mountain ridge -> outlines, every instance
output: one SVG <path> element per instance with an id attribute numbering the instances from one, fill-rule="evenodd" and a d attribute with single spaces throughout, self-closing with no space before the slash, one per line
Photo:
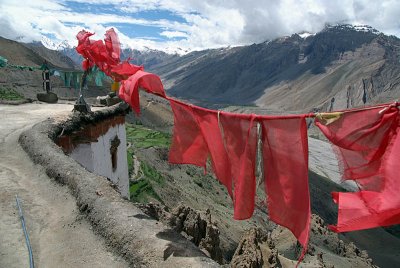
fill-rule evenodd
<path id="1" fill-rule="evenodd" d="M 349 26 L 340 25 L 335 27 L 331 26 L 316 34 L 302 38 L 297 34 L 258 44 L 228 49 L 211 50 L 203 55 L 191 61 L 184 61 L 194 53 L 185 55 L 178 60 L 157 65 L 152 67 L 153 71 L 161 76 L 169 94 L 177 97 L 204 102 L 224 103 L 242 105 L 256 105 L 262 107 L 271 107 L 283 111 L 287 110 L 310 111 L 314 109 L 321 110 L 329 110 L 329 105 L 332 98 L 342 99 L 343 92 L 349 87 L 354 88 L 353 101 L 350 105 L 333 105 L 335 109 L 348 108 L 377 102 L 383 99 L 390 99 L 399 95 L 400 88 L 398 84 L 400 67 L 399 60 L 399 49 L 400 41 L 397 37 L 383 35 L 372 28 L 360 31 Z M 288 88 L 292 87 L 294 83 L 301 84 L 302 78 L 307 75 L 316 78 L 322 75 L 325 82 L 316 86 L 315 92 L 325 95 L 315 98 L 305 93 L 307 85 L 302 86 L 303 95 L 308 97 L 302 99 L 304 106 L 295 105 L 290 101 L 283 101 L 278 98 L 283 87 L 278 85 L 283 84 Z M 360 103 L 364 94 L 358 94 L 360 81 L 365 81 L 372 76 L 372 80 L 380 80 L 383 88 L 369 89 L 369 96 L 366 101 Z M 347 69 L 346 74 L 362 70 L 370 70 L 360 77 L 349 80 L 338 73 L 330 73 L 333 67 L 341 67 Z M 341 77 L 343 86 L 336 94 L 331 94 L 323 88 L 335 86 L 339 77 Z M 283 96 L 294 99 L 298 97 L 294 91 Z M 381 91 L 390 91 L 387 97 L 379 98 Z M 278 100 L 282 103 L 278 106 L 273 104 Z M 331 98 L 326 100 L 326 94 Z M 364 49 L 365 54 L 359 51 Z M 381 66 L 377 63 L 382 60 Z M 380 54 L 379 58 L 374 54 Z"/>

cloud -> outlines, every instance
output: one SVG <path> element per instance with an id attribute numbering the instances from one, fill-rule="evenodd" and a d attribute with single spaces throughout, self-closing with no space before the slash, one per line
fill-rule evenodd
<path id="1" fill-rule="evenodd" d="M 371 1 L 367 0 L 349 0 L 345 1 L 335 0 L 328 1 L 322 0 L 214 0 L 100 0 L 39 0 L 22 2 L 11 0 L 1 0 L 0 7 L 0 35 L 12 39 L 17 39 L 27 42 L 35 40 L 40 40 L 42 35 L 54 36 L 58 41 L 67 40 L 72 44 L 76 43 L 75 35 L 82 28 L 98 33 L 97 38 L 101 38 L 106 29 L 112 26 L 119 32 L 121 42 L 138 48 L 147 47 L 170 50 L 179 47 L 192 50 L 234 45 L 240 45 L 260 42 L 303 31 L 316 32 L 321 30 L 326 23 L 344 22 L 370 25 L 385 33 L 400 36 L 400 24 L 397 17 L 400 12 L 400 1 L 394 0 Z M 131 32 L 138 27 L 146 27 L 152 30 L 150 34 L 141 33 L 141 37 L 132 37 Z"/>
<path id="2" fill-rule="evenodd" d="M 400 22 L 398 18 L 400 13 L 400 2 L 396 0 L 377 1 L 355 0 L 353 3 L 354 16 L 354 20 L 360 23 L 365 24 L 369 24 L 386 33 L 395 35 L 400 36 Z"/>
<path id="3" fill-rule="evenodd" d="M 164 31 L 159 34 L 162 36 L 164 36 L 168 38 L 173 38 L 182 37 L 186 38 L 188 37 L 187 33 L 182 32 L 178 31 Z"/>

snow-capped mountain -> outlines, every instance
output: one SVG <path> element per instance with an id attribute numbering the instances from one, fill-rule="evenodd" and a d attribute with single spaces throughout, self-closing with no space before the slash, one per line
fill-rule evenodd
<path id="1" fill-rule="evenodd" d="M 381 32 L 374 28 L 368 25 L 354 24 L 355 25 L 349 24 L 337 24 L 333 25 L 327 25 L 324 30 L 333 29 L 350 30 L 354 30 L 360 32 L 372 33 L 373 34 L 379 35 Z"/>
<path id="2" fill-rule="evenodd" d="M 361 32 L 371 33 L 374 34 L 379 35 L 381 32 L 374 28 L 368 25 L 354 24 L 356 25 L 346 24 L 336 24 L 330 25 L 328 24 L 323 31 L 332 30 L 334 29 L 339 30 L 351 30 Z M 303 31 L 297 34 L 303 39 L 305 39 L 311 36 L 315 36 L 316 34 L 317 33 L 312 33 L 305 31 Z"/>
<path id="3" fill-rule="evenodd" d="M 55 42 L 49 38 L 45 36 L 42 36 L 41 42 L 43 46 L 51 50 L 56 50 L 61 51 L 59 50 L 69 49 L 73 47 L 72 44 L 71 46 L 67 40 L 64 40 L 60 42 Z"/>
<path id="4" fill-rule="evenodd" d="M 298 35 L 303 39 L 305 39 L 311 36 L 313 36 L 317 33 L 312 33 L 305 31 L 298 33 Z"/>

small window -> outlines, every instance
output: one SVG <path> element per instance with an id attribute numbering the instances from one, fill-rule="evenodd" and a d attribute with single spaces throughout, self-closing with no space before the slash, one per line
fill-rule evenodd
<path id="1" fill-rule="evenodd" d="M 116 170 L 117 166 L 117 151 L 115 151 L 111 153 L 111 159 L 113 173 Z"/>
<path id="2" fill-rule="evenodd" d="M 120 140 L 117 135 L 110 142 L 110 148 L 111 160 L 113 173 L 117 168 L 117 164 L 118 162 L 117 157 L 118 147 L 120 144 Z"/>

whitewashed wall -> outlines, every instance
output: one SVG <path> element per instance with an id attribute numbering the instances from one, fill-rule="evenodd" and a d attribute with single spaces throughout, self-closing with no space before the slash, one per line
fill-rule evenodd
<path id="1" fill-rule="evenodd" d="M 120 124 L 109 128 L 105 134 L 99 137 L 97 142 L 92 142 L 89 144 L 80 144 L 72 150 L 70 156 L 88 170 L 99 175 L 109 178 L 116 185 L 122 196 L 129 198 L 129 180 L 127 158 L 126 135 L 125 124 Z M 117 150 L 117 163 L 115 171 L 113 171 L 110 150 L 111 146 L 111 142 L 116 136 L 120 139 L 120 143 Z"/>

